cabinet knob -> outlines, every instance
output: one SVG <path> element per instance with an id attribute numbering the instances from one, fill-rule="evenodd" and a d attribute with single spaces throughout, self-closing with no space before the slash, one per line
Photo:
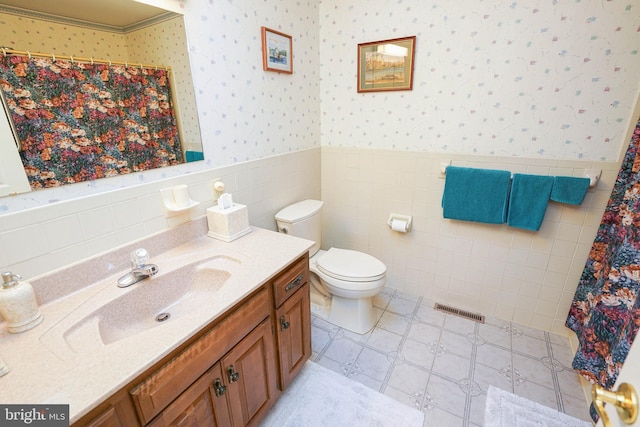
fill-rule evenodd
<path id="1" fill-rule="evenodd" d="M 280 320 L 280 324 L 281 330 L 285 330 L 289 328 L 290 324 L 287 320 L 286 322 L 285 316 L 281 316 Z"/>
<path id="2" fill-rule="evenodd" d="M 235 370 L 232 364 L 231 366 L 229 366 L 227 370 L 228 378 L 229 382 L 231 383 L 235 382 L 239 380 L 239 373 L 235 371 Z"/>
<path id="3" fill-rule="evenodd" d="M 214 391 L 216 396 L 221 396 L 225 394 L 226 390 L 226 386 L 225 386 L 220 378 L 216 378 L 213 383 Z"/>

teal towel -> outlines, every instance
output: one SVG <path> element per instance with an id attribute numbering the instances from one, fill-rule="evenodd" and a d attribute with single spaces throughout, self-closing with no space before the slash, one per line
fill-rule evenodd
<path id="1" fill-rule="evenodd" d="M 583 201 L 590 184 L 590 180 L 588 178 L 580 177 L 556 176 L 554 180 L 553 187 L 551 193 L 551 200 L 557 202 L 575 205 L 580 205 Z"/>
<path id="2" fill-rule="evenodd" d="M 546 210 L 553 183 L 553 177 L 521 174 L 514 174 L 509 201 L 507 224 L 514 227 L 535 231 L 539 230 L 543 220 Z"/>
<path id="3" fill-rule="evenodd" d="M 195 161 L 204 160 L 204 156 L 202 152 L 192 151 L 186 151 L 185 154 L 185 161 L 187 162 L 191 162 Z"/>
<path id="4" fill-rule="evenodd" d="M 506 219 L 507 203 L 511 176 L 510 171 L 480 169 L 450 166 L 446 170 L 446 177 L 442 201 L 443 213 L 444 218 L 497 224 L 504 223 Z"/>

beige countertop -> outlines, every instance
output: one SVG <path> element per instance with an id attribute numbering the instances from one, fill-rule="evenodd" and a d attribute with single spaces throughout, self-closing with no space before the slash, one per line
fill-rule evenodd
<path id="1" fill-rule="evenodd" d="M 9 334 L 4 324 L 0 324 L 0 357 L 11 371 L 0 379 L 0 401 L 4 404 L 69 404 L 72 423 L 169 353 L 250 293 L 272 278 L 291 262 L 308 250 L 313 242 L 254 227 L 252 232 L 230 243 L 226 243 L 206 236 L 206 230 L 201 221 L 188 230 L 184 229 L 147 239 L 31 281 L 40 301 L 47 302 L 40 306 L 44 321 L 32 330 L 19 334 Z M 185 311 L 163 323 L 158 323 L 141 332 L 125 337 L 106 345 L 98 339 L 91 339 L 91 329 L 81 330 L 73 338 L 76 345 L 68 345 L 69 328 L 106 301 L 112 300 L 139 287 L 149 287 L 158 282 L 157 292 L 163 292 L 166 286 L 180 287 L 182 283 L 160 279 L 183 264 L 211 261 L 217 266 L 231 274 L 222 287 L 214 292 L 205 293 L 196 309 Z M 129 271 L 127 254 L 132 248 L 144 247 L 151 253 L 151 262 L 158 266 L 160 272 L 155 276 L 124 289 L 116 287 L 117 278 Z M 125 257 L 118 268 L 113 265 L 114 256 Z M 54 281 L 66 280 L 65 284 L 55 285 Z"/>

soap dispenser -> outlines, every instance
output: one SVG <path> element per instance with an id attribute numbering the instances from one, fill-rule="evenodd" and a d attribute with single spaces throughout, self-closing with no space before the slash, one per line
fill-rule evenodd
<path id="1" fill-rule="evenodd" d="M 41 323 L 43 318 L 37 304 L 33 287 L 27 282 L 18 282 L 23 277 L 8 271 L 1 274 L 3 282 L 0 291 L 0 313 L 6 322 L 9 332 L 14 333 L 20 333 L 31 329 Z"/>

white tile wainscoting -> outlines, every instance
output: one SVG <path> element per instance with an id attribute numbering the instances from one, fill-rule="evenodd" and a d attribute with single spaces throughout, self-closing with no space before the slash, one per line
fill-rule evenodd
<path id="1" fill-rule="evenodd" d="M 358 250 L 375 256 L 387 265 L 387 284 L 397 289 L 456 307 L 543 330 L 563 333 L 565 319 L 619 169 L 619 162 L 577 161 L 512 157 L 471 155 L 337 147 L 322 147 L 322 154 L 323 248 L 335 247 Z M 516 173 L 557 176 L 583 176 L 586 168 L 602 170 L 602 177 L 595 187 L 589 190 L 580 206 L 549 202 L 541 229 L 537 232 L 510 227 L 505 224 L 491 224 L 443 219 L 441 202 L 445 178 L 441 173 L 441 161 L 451 160 L 455 166 L 506 170 Z M 399 234 L 388 227 L 387 221 L 391 212 L 413 216 L 412 232 Z"/>

